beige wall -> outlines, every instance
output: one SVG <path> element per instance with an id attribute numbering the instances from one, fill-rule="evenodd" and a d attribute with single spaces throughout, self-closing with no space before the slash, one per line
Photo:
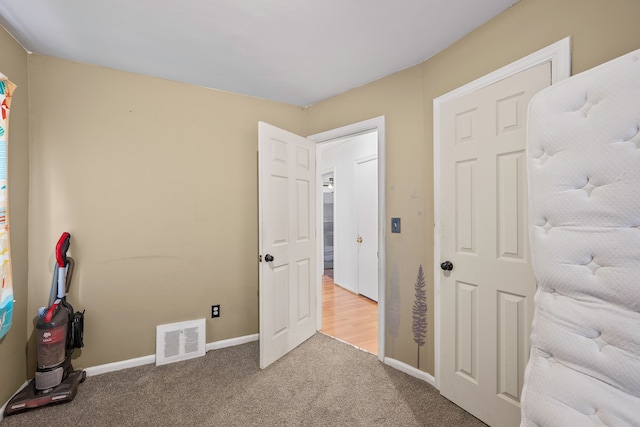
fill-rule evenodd
<path id="1" fill-rule="evenodd" d="M 427 344 L 420 354 L 420 369 L 434 374 L 433 314 L 433 99 L 473 80 L 568 36 L 572 37 L 573 72 L 580 72 L 640 47 L 640 28 L 635 21 L 640 14 L 640 2 L 633 0 L 522 0 L 513 7 L 424 63 L 310 107 L 305 113 L 305 133 L 311 134 L 380 115 L 386 115 L 387 141 L 386 223 L 394 216 L 402 216 L 402 234 L 387 234 L 387 299 L 400 301 L 400 318 L 398 331 L 387 330 L 387 355 L 414 366 L 417 361 L 417 349 L 411 329 L 415 281 L 419 265 L 423 265 L 428 286 L 428 302 L 429 312 Z"/>
<path id="2" fill-rule="evenodd" d="M 4 74 L 17 86 L 12 99 L 9 121 L 9 201 L 10 205 L 9 216 L 11 231 L 11 241 L 14 295 L 13 325 L 5 337 L 0 340 L 0 407 L 4 404 L 8 399 L 27 379 L 26 358 L 27 326 L 27 276 L 28 272 L 27 251 L 27 239 L 29 151 L 29 92 L 27 63 L 27 52 L 0 26 L 0 72 Z"/>
<path id="3" fill-rule="evenodd" d="M 53 251 L 59 234 L 66 230 L 72 234 L 70 254 L 77 263 L 69 299 L 76 309 L 86 309 L 85 346 L 75 364 L 86 367 L 153 354 L 155 350 L 155 325 L 206 317 L 207 342 L 258 333 L 258 287 L 257 124 L 260 119 L 301 134 L 304 113 L 297 107 L 32 54 L 30 61 L 31 119 L 31 160 L 29 313 L 46 304 L 53 263 Z M 210 317 L 212 303 L 221 305 L 222 315 L 218 320 Z"/>

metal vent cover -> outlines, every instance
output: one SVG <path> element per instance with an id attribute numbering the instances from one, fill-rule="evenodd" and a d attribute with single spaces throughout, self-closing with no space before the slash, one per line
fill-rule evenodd
<path id="1" fill-rule="evenodd" d="M 157 325 L 156 330 L 156 366 L 199 357 L 205 355 L 205 318 L 196 320 L 162 325 Z"/>

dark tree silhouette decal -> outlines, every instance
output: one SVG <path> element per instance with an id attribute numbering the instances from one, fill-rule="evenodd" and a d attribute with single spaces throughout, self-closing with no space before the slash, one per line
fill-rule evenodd
<path id="1" fill-rule="evenodd" d="M 424 347 L 427 329 L 427 316 L 426 287 L 422 265 L 420 265 L 415 286 L 415 300 L 413 308 L 413 323 L 412 328 L 414 336 L 414 341 L 417 345 L 417 368 L 420 369 L 420 347 Z"/>

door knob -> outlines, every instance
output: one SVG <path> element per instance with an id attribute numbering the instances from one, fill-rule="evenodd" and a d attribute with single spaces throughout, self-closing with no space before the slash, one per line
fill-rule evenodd
<path id="1" fill-rule="evenodd" d="M 362 237 L 358 237 L 357 239 L 357 243 L 362 243 L 363 241 Z"/>
<path id="2" fill-rule="evenodd" d="M 450 261 L 446 261 L 442 263 L 441 264 L 440 266 L 442 270 L 446 271 L 450 271 L 453 269 L 453 265 Z"/>
<path id="3" fill-rule="evenodd" d="M 265 256 L 265 260 L 266 262 L 270 262 L 274 261 L 274 257 L 270 254 L 266 254 Z"/>

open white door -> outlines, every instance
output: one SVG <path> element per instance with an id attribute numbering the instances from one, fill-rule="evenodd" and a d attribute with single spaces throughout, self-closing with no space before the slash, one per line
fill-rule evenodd
<path id="1" fill-rule="evenodd" d="M 261 259 L 259 292 L 260 308 L 260 365 L 262 370 L 316 333 L 317 318 L 317 294 L 315 289 L 316 251 L 315 144 L 307 139 L 259 121 L 259 222 L 260 254 Z"/>
<path id="2" fill-rule="evenodd" d="M 377 185 L 378 179 L 378 162 L 376 157 L 356 162 L 356 198 L 358 234 L 357 238 L 358 250 L 358 293 L 374 301 L 378 302 L 378 190 Z"/>

